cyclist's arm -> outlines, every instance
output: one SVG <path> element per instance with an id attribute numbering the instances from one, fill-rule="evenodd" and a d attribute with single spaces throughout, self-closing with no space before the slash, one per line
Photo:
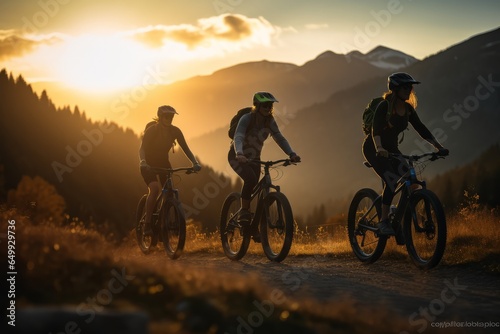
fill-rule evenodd
<path id="1" fill-rule="evenodd" d="M 234 137 L 233 142 L 233 146 L 236 154 L 241 153 L 239 154 L 243 154 L 243 146 L 247 129 L 250 123 L 251 119 L 251 114 L 249 113 L 242 116 L 239 121 L 236 128 Z"/>
<path id="2" fill-rule="evenodd" d="M 192 163 L 194 165 L 199 165 L 199 164 L 197 160 L 187 144 L 182 132 L 179 128 L 175 127 L 176 131 L 176 133 L 175 138 L 180 146 L 187 157 Z"/>
<path id="3" fill-rule="evenodd" d="M 271 131 L 271 135 L 274 140 L 283 151 L 285 153 L 289 156 L 293 154 L 295 154 L 286 138 L 282 135 L 274 118 L 270 121 L 269 127 Z"/>
<path id="4" fill-rule="evenodd" d="M 422 123 L 415 110 L 413 109 L 412 108 L 409 118 L 409 122 L 421 137 L 427 141 L 437 149 L 439 149 L 443 148 L 443 147 L 432 134 L 428 128 Z"/>
<path id="5" fill-rule="evenodd" d="M 146 131 L 149 129 L 146 129 L 146 130 L 141 141 L 141 144 L 139 150 L 139 158 L 142 165 L 143 161 L 146 162 L 146 150 L 148 143 L 150 139 L 150 132 Z"/>

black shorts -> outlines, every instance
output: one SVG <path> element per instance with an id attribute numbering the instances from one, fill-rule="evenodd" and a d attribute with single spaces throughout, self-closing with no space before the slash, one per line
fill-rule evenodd
<path id="1" fill-rule="evenodd" d="M 146 184 L 147 185 L 148 185 L 152 182 L 157 181 L 162 185 L 166 182 L 166 175 L 164 174 L 159 174 L 155 172 L 150 170 L 149 168 L 142 167 L 140 168 L 142 177 Z"/>

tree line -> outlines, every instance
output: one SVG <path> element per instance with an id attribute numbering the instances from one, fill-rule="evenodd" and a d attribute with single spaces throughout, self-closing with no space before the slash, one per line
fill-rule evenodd
<path id="1" fill-rule="evenodd" d="M 5 202 L 9 191 L 17 189 L 23 177 L 28 177 L 22 185 L 18 198 L 35 184 L 44 184 L 40 177 L 64 199 L 66 222 L 76 217 L 81 221 L 106 226 L 118 236 L 124 235 L 133 227 L 137 201 L 147 189 L 139 172 L 138 159 L 139 135 L 112 122 L 91 120 L 76 106 L 56 107 L 44 90 L 39 97 L 21 75 L 15 78 L 4 69 L 0 73 L 0 200 Z M 493 208 L 500 204 L 500 147 L 497 142 L 473 162 L 438 175 L 428 182 L 428 187 L 437 193 L 448 211 L 457 209 L 464 200 L 464 191 L 477 194 L 481 203 Z M 220 209 L 226 195 L 241 188 L 241 182 L 232 183 L 229 179 L 206 165 L 199 174 L 175 176 L 175 185 L 179 189 L 181 199 L 185 206 L 187 217 L 199 223 L 203 231 L 212 232 L 218 228 Z M 313 208 L 304 220 L 297 217 L 300 227 L 323 224 L 331 213 L 337 214 L 346 210 L 323 205 Z M 186 166 L 191 164 L 179 149 L 170 155 L 173 166 Z M 57 210 L 61 211 L 61 200 L 53 200 Z M 35 203 L 25 203 L 25 207 L 33 209 Z M 350 201 L 342 200 L 338 204 L 342 206 Z"/>
<path id="2" fill-rule="evenodd" d="M 137 201 L 148 190 L 139 171 L 138 151 L 141 137 L 129 129 L 122 128 L 117 123 L 106 121 L 92 121 L 76 105 L 73 109 L 69 106 L 55 107 L 45 91 L 38 96 L 22 76 L 15 78 L 4 69 L 0 73 L 0 183 L 0 199 L 6 202 L 8 192 L 17 188 L 24 175 L 34 180 L 38 176 L 54 187 L 64 199 L 67 220 L 77 217 L 81 221 L 108 226 L 111 231 L 120 237 L 127 234 L 133 226 Z M 227 194 L 238 189 L 239 184 L 234 184 L 227 178 L 204 165 L 202 171 L 196 174 L 175 176 L 174 181 L 189 218 L 199 222 L 205 231 L 215 231 L 219 223 L 220 208 Z M 169 153 L 173 167 L 188 166 L 192 165 L 179 148 Z"/>

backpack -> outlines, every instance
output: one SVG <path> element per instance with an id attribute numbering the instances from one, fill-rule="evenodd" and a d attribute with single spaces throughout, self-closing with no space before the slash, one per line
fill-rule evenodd
<path id="1" fill-rule="evenodd" d="M 251 107 L 248 107 L 241 109 L 236 113 L 231 120 L 229 129 L 228 130 L 228 134 L 229 138 L 234 139 L 235 132 L 239 121 L 243 115 L 244 115 L 251 112 L 252 108 Z"/>
<path id="2" fill-rule="evenodd" d="M 371 134 L 371 131 L 373 123 L 375 112 L 378 106 L 384 101 L 384 97 L 379 97 L 372 99 L 365 109 L 362 117 L 363 123 L 362 127 L 365 135 Z M 388 102 L 388 110 L 386 116 L 386 120 L 388 124 L 388 127 L 392 127 L 389 121 L 392 113 L 392 104 Z M 411 111 L 407 110 L 406 115 L 408 121 Z M 401 144 L 404 138 L 404 133 L 402 133 L 402 136 L 398 143 Z"/>
<path id="3" fill-rule="evenodd" d="M 385 101 L 383 97 L 376 97 L 378 98 L 373 98 L 368 104 L 365 109 L 362 116 L 362 122 L 363 120 L 362 126 L 363 132 L 367 135 L 371 133 L 375 112 L 378 106 L 384 101 Z M 389 102 L 389 106 L 386 119 L 388 120 L 390 118 L 391 114 L 391 105 Z"/>

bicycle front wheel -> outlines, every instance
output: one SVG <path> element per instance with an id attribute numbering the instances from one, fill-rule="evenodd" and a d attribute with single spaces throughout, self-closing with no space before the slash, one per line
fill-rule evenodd
<path id="1" fill-rule="evenodd" d="M 241 226 L 237 221 L 237 215 L 240 208 L 240 202 L 241 194 L 235 192 L 228 195 L 223 205 L 221 213 L 220 224 L 220 233 L 222 245 L 225 255 L 230 259 L 236 261 L 242 258 L 246 253 L 249 247 L 250 239 L 249 226 Z"/>
<path id="2" fill-rule="evenodd" d="M 348 236 L 351 247 L 356 257 L 361 261 L 367 263 L 373 263 L 381 256 L 385 248 L 387 240 L 387 236 L 378 236 L 375 230 L 381 213 L 381 200 L 376 201 L 378 195 L 373 189 L 365 188 L 358 191 L 351 202 L 348 213 Z"/>
<path id="3" fill-rule="evenodd" d="M 140 200 L 137 207 L 136 216 L 136 237 L 139 247 L 144 254 L 149 254 L 152 248 L 156 246 L 158 237 L 156 233 L 152 233 L 154 234 L 145 236 L 144 233 L 145 222 L 146 210 L 146 205 L 147 195 L 143 195 Z"/>
<path id="4" fill-rule="evenodd" d="M 422 269 L 430 269 L 436 266 L 441 260 L 445 250 L 447 234 L 446 221 L 444 211 L 441 203 L 436 195 L 428 189 L 421 189 L 414 192 L 410 197 L 410 204 L 409 209 L 411 214 L 405 220 L 404 225 L 404 229 L 407 251 L 415 265 Z"/>
<path id="5" fill-rule="evenodd" d="M 167 199 L 162 208 L 160 220 L 161 224 L 161 235 L 165 250 L 168 256 L 172 259 L 177 259 L 181 254 L 184 248 L 186 237 L 186 226 L 183 208 L 180 202 L 172 198 Z"/>
<path id="6" fill-rule="evenodd" d="M 288 254 L 291 247 L 293 238 L 294 224 L 292 210 L 288 200 L 285 195 L 279 192 L 270 192 L 264 199 L 264 204 L 263 213 L 260 226 L 261 240 L 264 252 L 270 261 L 280 262 L 285 259 Z"/>

